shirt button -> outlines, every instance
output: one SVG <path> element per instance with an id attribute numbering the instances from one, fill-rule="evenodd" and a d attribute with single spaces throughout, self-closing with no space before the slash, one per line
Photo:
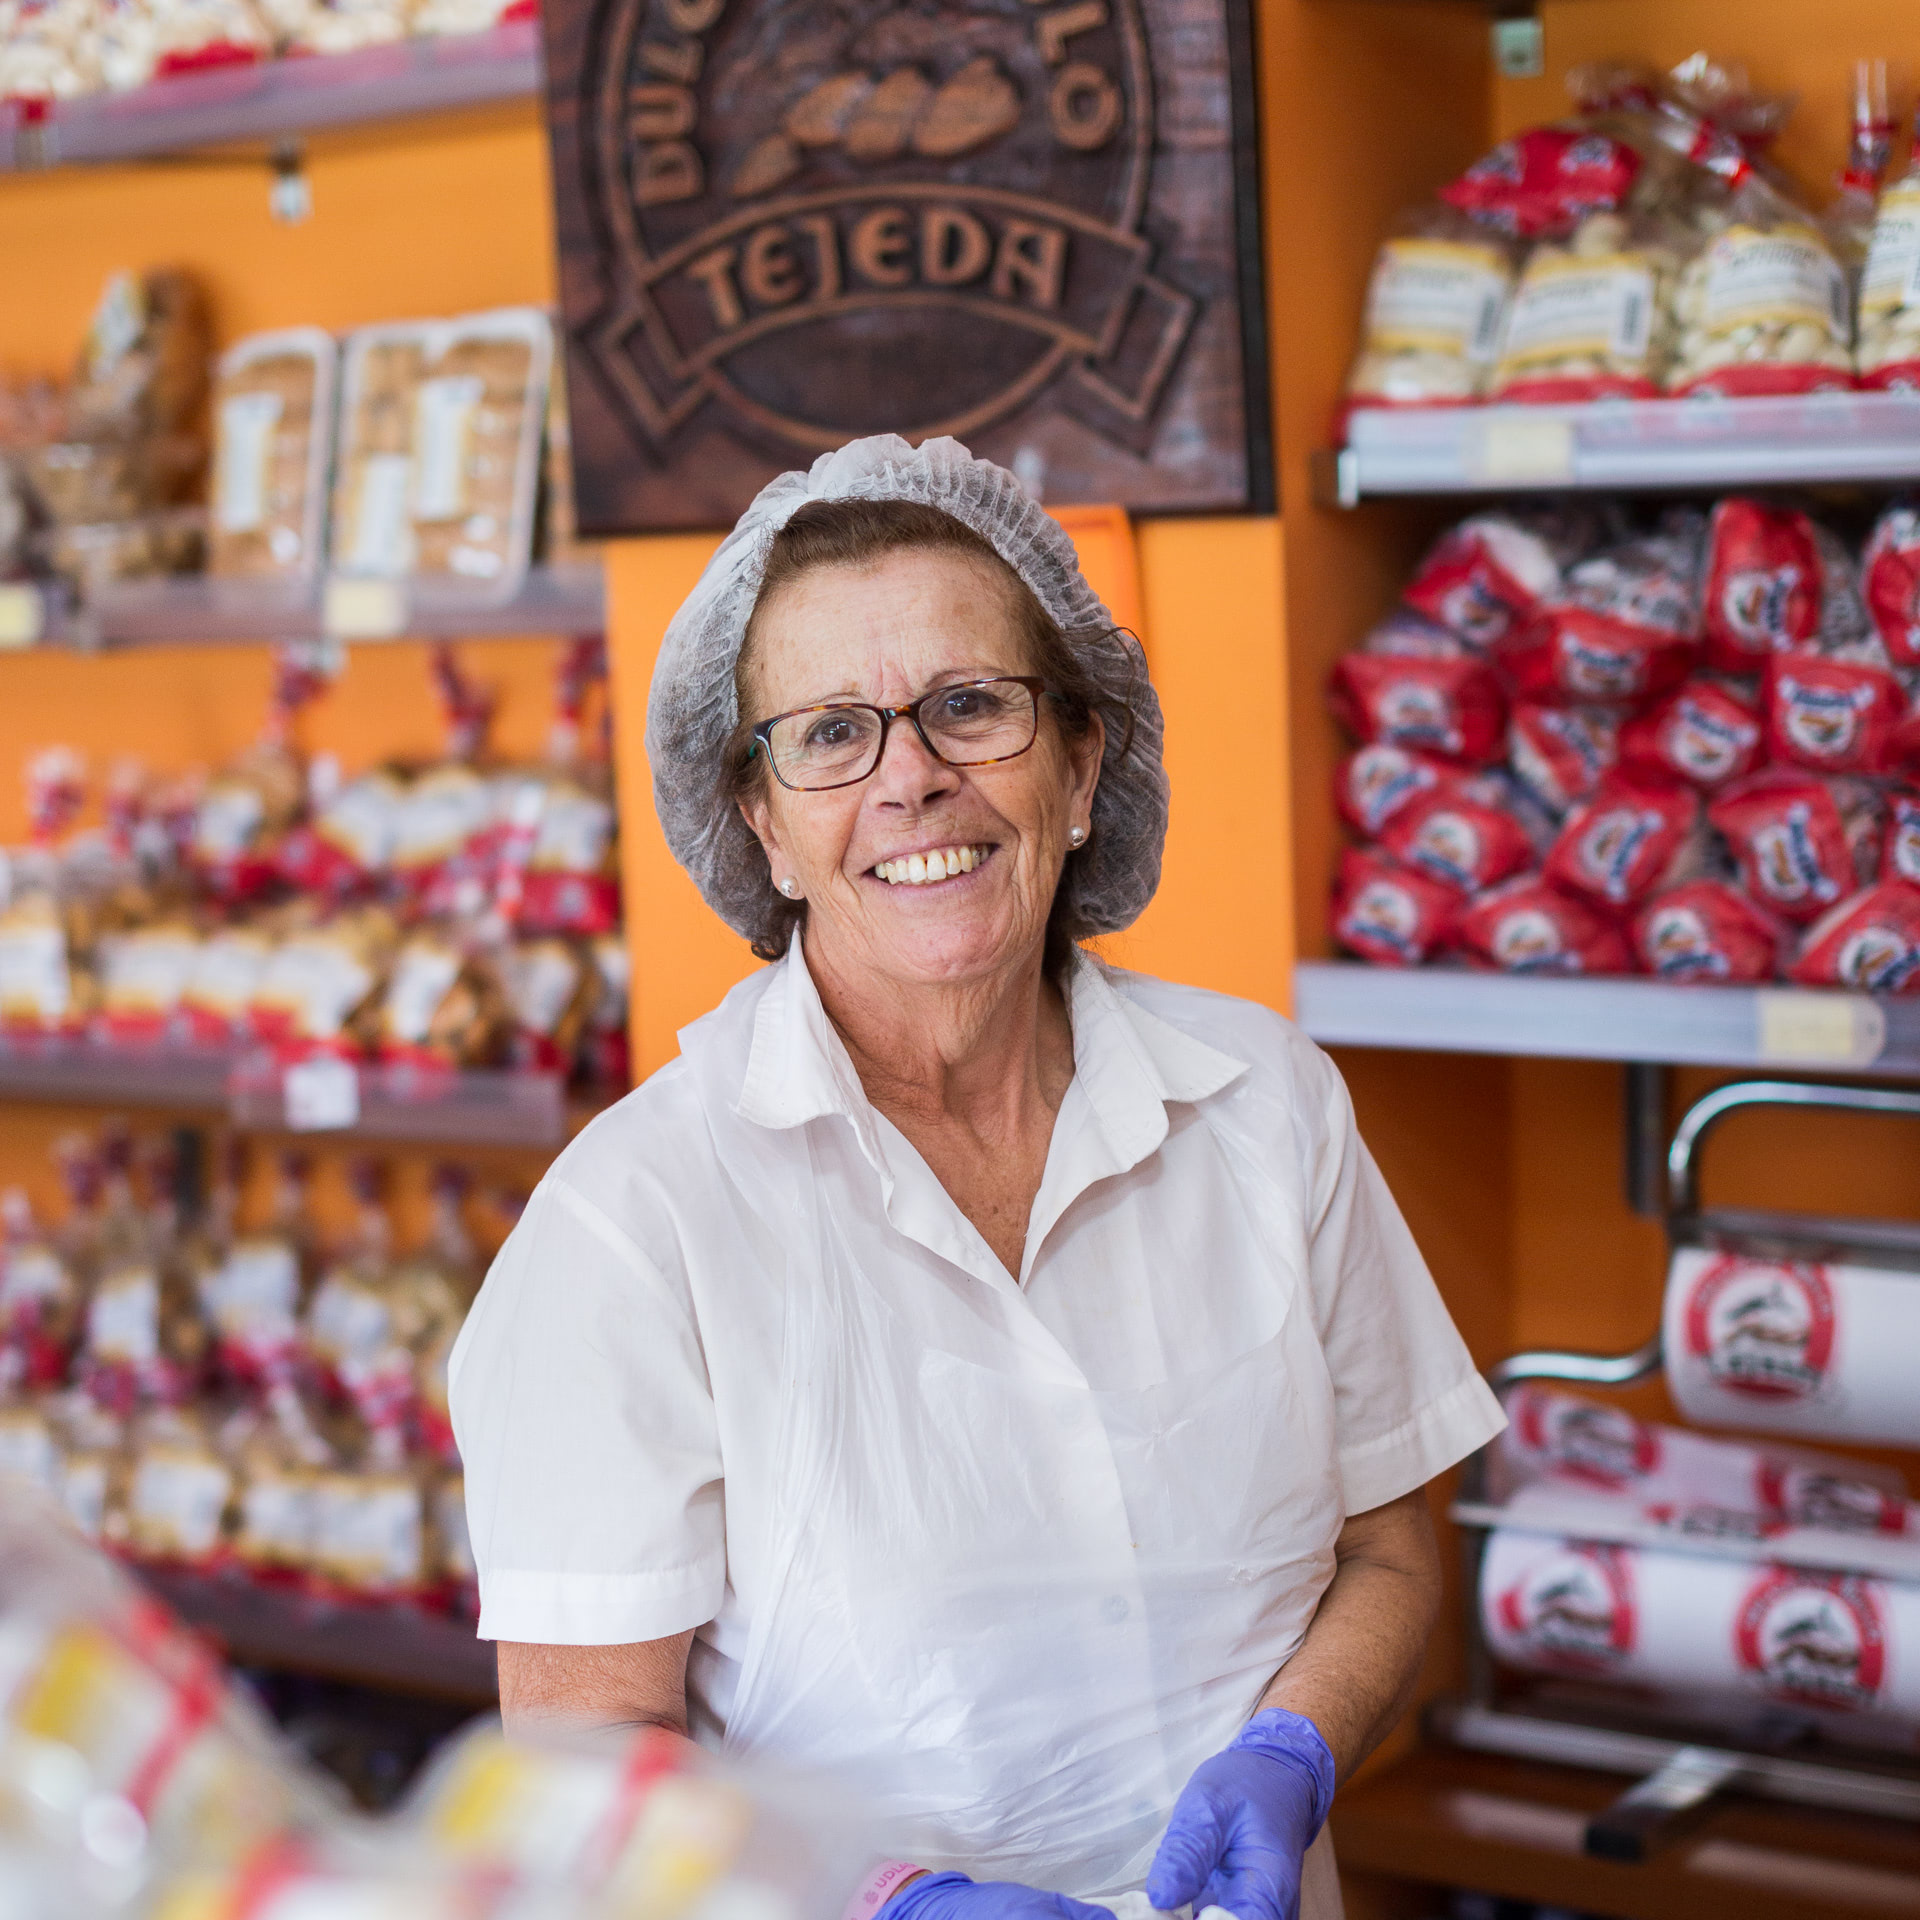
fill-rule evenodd
<path id="1" fill-rule="evenodd" d="M 1102 1604 L 1102 1612 L 1108 1623 L 1119 1624 L 1129 1616 L 1129 1604 L 1123 1596 L 1114 1595 L 1108 1597 Z"/>

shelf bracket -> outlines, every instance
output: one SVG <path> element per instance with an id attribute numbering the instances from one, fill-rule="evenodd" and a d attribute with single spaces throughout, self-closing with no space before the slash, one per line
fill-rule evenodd
<path id="1" fill-rule="evenodd" d="M 312 217 L 313 207 L 311 185 L 305 167 L 304 151 L 299 142 L 290 139 L 276 142 L 271 154 L 270 212 L 274 220 L 286 224 L 301 224 Z"/>
<path id="2" fill-rule="evenodd" d="M 1642 1217 L 1661 1218 L 1666 1210 L 1665 1165 L 1668 1133 L 1667 1112 L 1672 1069 L 1660 1063 L 1630 1062 L 1624 1066 L 1623 1103 L 1623 1183 L 1626 1200 L 1632 1212 Z"/>

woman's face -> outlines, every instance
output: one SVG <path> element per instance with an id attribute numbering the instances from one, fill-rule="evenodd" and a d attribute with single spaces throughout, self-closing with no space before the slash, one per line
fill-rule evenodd
<path id="1" fill-rule="evenodd" d="M 865 782 L 824 791 L 791 791 L 768 775 L 741 808 L 767 852 L 775 885 L 790 877 L 808 904 L 807 949 L 833 971 L 874 973 L 904 986 L 963 983 L 1023 962 L 1040 948 L 1073 827 L 1087 828 L 1103 742 L 1098 718 L 1080 740 L 1066 738 L 1044 699 L 1035 743 L 1023 755 L 991 765 L 953 768 L 931 755 L 908 720 L 892 723 L 879 765 Z M 813 568 L 785 585 L 759 612 L 745 678 L 749 717 L 756 721 L 821 703 L 847 699 L 887 707 L 909 703 L 942 684 L 1033 672 L 1006 580 L 984 560 L 949 551 L 908 549 L 863 565 Z M 915 882 L 908 862 L 966 852 L 972 869 Z"/>

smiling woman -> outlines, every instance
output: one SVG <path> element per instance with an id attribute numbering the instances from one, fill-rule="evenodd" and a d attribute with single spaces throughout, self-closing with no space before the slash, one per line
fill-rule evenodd
<path id="1" fill-rule="evenodd" d="M 1138 650 L 1088 591 L 1065 535 L 1005 473 L 948 442 L 858 441 L 762 493 L 673 623 L 656 669 L 647 734 L 663 828 L 710 903 L 772 963 L 681 1036 L 682 1056 L 582 1134 L 550 1171 L 487 1281 L 451 1365 L 486 1635 L 497 1638 L 507 1720 L 655 1721 L 736 1752 L 829 1771 L 868 1796 L 892 1849 L 858 1907 L 894 1920 L 1102 1920 L 1072 1895 L 1226 1907 L 1240 1920 L 1334 1920 L 1340 1901 L 1322 1821 L 1336 1781 L 1378 1742 L 1408 1699 L 1439 1593 L 1423 1485 L 1501 1424 L 1364 1146 L 1331 1063 L 1270 1009 L 1103 968 L 1076 942 L 1129 924 L 1154 893 L 1167 814 L 1159 709 Z"/>

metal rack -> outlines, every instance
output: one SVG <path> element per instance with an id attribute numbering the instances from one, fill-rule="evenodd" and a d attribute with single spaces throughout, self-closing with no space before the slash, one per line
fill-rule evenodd
<path id="1" fill-rule="evenodd" d="M 1586 1850 L 1605 1858 L 1640 1859 L 1726 1787 L 1808 1805 L 1920 1819 L 1920 1767 L 1833 1748 L 1806 1753 L 1652 1716 L 1628 1706 L 1543 1694 L 1537 1701 L 1516 1705 L 1500 1698 L 1477 1604 L 1487 1536 L 1503 1522 L 1503 1509 L 1487 1500 L 1485 1453 L 1471 1460 L 1452 1514 L 1462 1528 L 1469 1683 L 1467 1698 L 1437 1703 L 1428 1720 L 1437 1737 L 1466 1748 L 1644 1777 L 1625 1797 L 1586 1825 Z M 1667 1229 L 1674 1249 L 1706 1245 L 1778 1253 L 1784 1245 L 1816 1250 L 1822 1259 L 1842 1250 L 1883 1265 L 1899 1257 L 1920 1268 L 1920 1223 L 1849 1219 L 1806 1213 L 1700 1206 L 1697 1171 L 1699 1151 L 1708 1133 L 1730 1113 L 1760 1107 L 1830 1110 L 1920 1118 L 1920 1091 L 1761 1080 L 1724 1085 L 1693 1104 L 1674 1131 L 1667 1154 Z M 1659 1333 L 1624 1355 L 1540 1349 L 1516 1354 L 1489 1372 L 1495 1390 L 1532 1380 L 1620 1388 L 1659 1372 L 1665 1358 Z M 1688 1542 L 1667 1540 L 1668 1550 L 1689 1551 Z"/>

